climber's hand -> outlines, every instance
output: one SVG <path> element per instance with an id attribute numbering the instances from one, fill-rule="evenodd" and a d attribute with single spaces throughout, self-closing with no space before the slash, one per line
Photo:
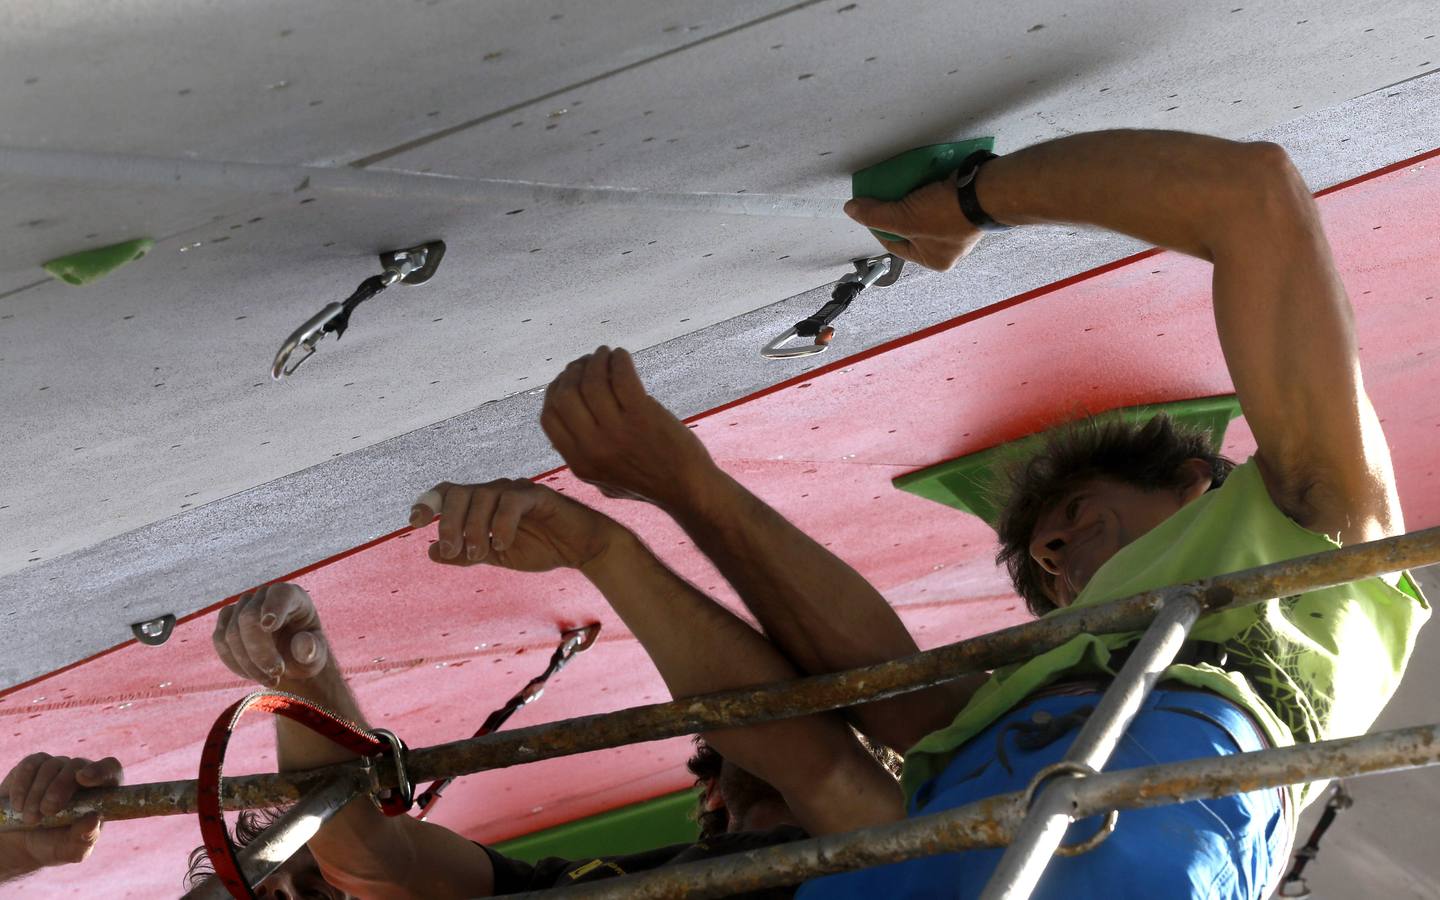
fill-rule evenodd
<path id="1" fill-rule="evenodd" d="M 985 233 L 970 222 L 961 211 L 956 193 L 956 174 L 952 173 L 947 179 L 922 186 L 898 201 L 890 202 L 857 197 L 845 203 L 844 212 L 858 223 L 888 233 L 902 236 L 905 240 L 895 241 L 876 237 L 882 246 L 891 253 L 936 271 L 946 271 L 973 249 Z"/>
<path id="2" fill-rule="evenodd" d="M 650 501 L 664 507 L 695 493 L 706 479 L 720 473 L 707 450 L 690 430 L 647 392 L 626 350 L 603 347 L 574 361 L 549 385 L 541 417 L 542 429 L 578 478 L 596 486 L 608 497 Z"/>
<path id="3" fill-rule="evenodd" d="M 581 569 L 604 555 L 616 537 L 627 532 L 622 526 L 601 513 L 531 481 L 504 479 L 476 485 L 439 484 L 411 508 L 411 526 L 422 527 L 439 515 L 438 540 L 428 548 L 430 559 L 438 563 L 463 566 L 483 563 L 519 571 L 538 572 L 563 567 Z M 441 507 L 438 511 L 430 505 L 438 498 Z"/>
<path id="4" fill-rule="evenodd" d="M 217 654 L 226 667 L 239 676 L 269 687 L 297 688 L 320 673 L 331 658 L 314 603 L 306 592 L 297 585 L 281 583 L 268 585 L 242 597 L 234 603 L 221 609 L 212 639 Z"/>
<path id="5" fill-rule="evenodd" d="M 22 760 L 0 782 L 0 798 L 9 802 L 11 809 L 21 813 L 25 824 L 38 824 L 44 816 L 54 815 L 66 807 L 79 789 L 115 786 L 121 783 L 123 774 L 120 763 L 112 756 L 96 762 L 87 759 L 60 757 L 35 752 Z M 0 881 L 47 867 L 81 862 L 89 855 L 99 837 L 102 821 L 98 813 L 91 813 L 67 826 L 0 833 Z"/>

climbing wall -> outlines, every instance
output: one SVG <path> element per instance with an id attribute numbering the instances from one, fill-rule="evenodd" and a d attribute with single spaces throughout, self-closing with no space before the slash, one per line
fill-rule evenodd
<path id="1" fill-rule="evenodd" d="M 1083 412 L 1230 392 L 1209 308 L 1210 266 L 1175 254 L 1152 251 L 1076 276 L 847 359 L 695 418 L 695 430 L 727 470 L 865 574 L 898 609 L 925 648 L 1019 622 L 1024 612 L 992 565 L 993 536 L 979 521 L 890 487 L 892 477 L 1014 438 Z M 586 582 L 572 574 L 516 575 L 482 567 L 463 570 L 431 565 L 424 554 L 433 530 L 400 531 L 293 575 L 316 598 L 332 642 L 369 716 L 419 746 L 463 737 L 544 664 L 562 628 L 601 621 L 600 640 L 554 680 L 541 701 L 517 714 L 511 727 L 663 700 L 664 688 L 641 649 Z M 1440 339 L 1428 328 L 1440 278 L 1440 242 L 1429 220 L 1440 205 L 1440 152 L 1436 150 L 1327 193 L 1319 202 L 1354 307 L 1367 382 L 1393 450 L 1409 528 L 1440 525 L 1440 482 L 1435 477 L 1433 445 L 1440 432 L 1440 401 L 1424 388 L 1440 375 Z M 132 782 L 190 777 L 210 719 L 247 687 L 228 675 L 209 650 L 214 608 L 182 623 L 162 650 L 131 644 L 0 696 L 5 747 L 121 755 Z M 499 840 L 682 788 L 687 742 L 677 739 L 475 775 L 450 788 L 434 819 L 478 840 Z M 113 824 L 89 866 L 57 871 L 25 896 L 92 894 L 100 877 L 113 897 L 171 893 L 198 834 L 189 818 Z M 678 572 L 734 608 L 735 598 L 675 527 L 648 506 L 605 500 L 563 470 L 539 475 L 541 482 L 598 507 L 636 529 Z M 273 767 L 268 725 L 245 726 L 232 746 L 233 772 Z M 1231 425 L 1224 451 L 1241 460 L 1255 448 L 1243 419 Z M 1434 702 L 1412 720 L 1434 721 Z"/>
<path id="2" fill-rule="evenodd" d="M 688 415 L 745 396 L 804 369 L 767 364 L 754 352 L 786 324 L 810 313 L 852 256 L 874 252 L 873 240 L 838 213 L 853 170 L 920 144 L 989 133 L 1001 152 L 1082 130 L 1121 127 L 1189 129 L 1241 140 L 1281 139 L 1317 188 L 1438 146 L 1435 21 L 1433 0 L 1366 0 L 1347 4 L 1073 0 L 964 5 L 930 0 L 613 0 L 408 0 L 252 0 L 241 5 L 172 0 L 53 1 L 0 4 L 0 407 L 6 415 L 0 485 L 0 593 L 0 628 L 31 636 L 0 659 L 0 685 L 22 683 L 127 640 L 131 623 L 165 613 L 190 614 L 251 585 L 330 557 L 402 526 L 405 503 L 430 480 L 528 475 L 555 463 L 533 422 L 541 388 L 565 361 L 602 343 L 631 347 Z M 906 278 L 881 300 L 846 316 L 827 362 L 1131 253 L 1131 242 L 1072 229 L 1037 229 L 985 244 L 963 273 Z M 397 289 L 360 308 L 342 342 L 330 340 L 292 383 L 270 383 L 269 362 L 290 331 L 377 270 L 377 252 L 438 237 L 451 248 L 437 278 L 423 288 Z M 47 259 L 140 236 L 157 241 L 150 255 L 83 289 L 51 279 L 39 266 Z M 47 614 L 84 627 L 33 628 Z"/>

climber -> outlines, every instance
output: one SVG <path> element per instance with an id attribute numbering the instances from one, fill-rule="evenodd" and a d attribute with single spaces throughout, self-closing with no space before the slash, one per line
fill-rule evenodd
<path id="1" fill-rule="evenodd" d="M 902 818 L 901 796 L 892 774 L 833 713 L 716 732 L 706 737 L 722 761 L 703 798 L 707 811 L 725 810 L 727 831 L 702 842 L 599 860 L 544 860 L 534 865 L 507 858 L 435 824 L 405 816 L 387 817 L 371 804 L 353 803 L 324 825 L 303 851 L 262 887 L 262 898 L 308 886 L 326 896 L 458 898 L 507 893 L 603 878 Z M 765 638 L 665 568 L 632 533 L 596 511 L 528 481 L 501 481 L 483 485 L 439 485 L 439 542 L 429 549 L 431 560 L 450 565 L 494 565 L 525 572 L 577 567 L 607 597 L 647 649 L 676 697 L 794 678 L 794 671 Z M 363 725 L 365 720 L 329 649 L 314 603 L 298 585 L 274 584 L 246 596 L 221 611 L 214 638 L 216 652 L 231 672 L 261 684 L 298 694 Z M 347 759 L 346 752 L 305 728 L 277 718 L 278 759 L 283 770 L 311 768 Z M 428 524 L 437 511 L 418 506 L 411 524 Z M 192 882 L 206 877 L 202 854 L 192 857 Z M 752 897 L 789 897 L 793 890 L 747 894 Z M 678 620 L 693 625 L 679 641 L 674 633 Z M 263 821 L 252 818 L 241 837 L 252 836 Z"/>
<path id="2" fill-rule="evenodd" d="M 1151 589 L 1404 532 L 1387 442 L 1363 386 L 1350 307 L 1311 195 L 1282 147 L 1176 132 L 1123 130 L 1074 135 L 973 164 L 894 203 L 852 199 L 845 210 L 858 223 L 904 237 L 881 245 L 907 259 L 943 272 L 968 254 L 987 232 L 1019 225 L 1068 223 L 1102 227 L 1214 263 L 1214 311 L 1222 349 L 1259 451 L 1240 466 L 1211 453 L 1206 435 L 1190 433 L 1161 418 L 1135 426 L 1093 420 L 1058 435 L 1006 479 L 1010 500 L 1000 517 L 1000 562 L 1033 613 L 1099 603 Z M 728 579 L 769 636 L 797 668 L 811 675 L 868 665 L 916 653 L 916 643 L 881 595 L 853 570 L 720 470 L 695 435 L 645 392 L 628 353 L 603 348 L 570 364 L 550 386 L 540 421 L 574 474 L 612 496 L 649 500 L 668 512 Z M 1393 693 L 1430 607 L 1407 574 L 1400 573 L 1202 618 L 1107 766 L 1115 769 L 1363 733 Z M 1015 667 L 852 709 L 861 731 L 907 753 L 904 779 L 909 814 L 931 813 L 1027 786 L 1038 770 L 1060 759 L 1139 634 L 1082 636 Z M 1115 833 L 1089 853 L 1053 860 L 1035 895 L 1041 898 L 1263 897 L 1280 874 L 1300 807 L 1320 793 L 1313 784 L 1123 813 Z M 990 849 L 921 859 L 817 880 L 801 888 L 800 897 L 978 897 L 1002 851 Z M 1099 817 L 1072 825 L 1067 842 L 1093 835 Z"/>
<path id="3" fill-rule="evenodd" d="M 689 764 L 701 794 L 702 840 L 624 856 L 569 860 L 553 858 L 531 864 L 504 856 L 432 823 L 405 816 L 387 817 L 370 803 L 353 803 L 327 823 L 310 842 L 256 888 L 259 897 L 475 897 L 590 881 L 898 819 L 904 814 L 892 754 L 857 737 L 835 713 L 714 732 Z M 529 572 L 564 566 L 580 569 L 603 593 L 646 647 L 676 697 L 794 678 L 795 672 L 764 637 L 664 567 L 633 534 L 602 514 L 529 481 L 501 481 L 483 485 L 441 485 L 425 496 L 438 498 L 441 540 L 429 549 L 431 560 L 450 565 L 488 564 Z M 218 657 L 231 672 L 266 687 L 288 690 L 363 725 L 365 720 L 330 650 L 312 599 L 297 585 L 275 583 L 245 596 L 219 612 L 213 643 Z M 120 764 L 112 758 L 96 763 L 34 753 L 15 767 L 0 792 L 32 824 L 67 805 L 78 788 L 119 784 Z M 0 878 L 20 877 L 44 866 L 83 861 L 99 836 L 100 820 L 94 814 L 67 828 L 0 834 Z M 346 759 L 347 753 L 306 728 L 282 718 L 275 720 L 281 770 L 306 769 Z M 276 811 L 246 811 L 235 826 L 235 841 L 243 846 L 274 820 Z M 213 876 L 203 847 L 191 855 L 187 884 L 193 888 Z M 419 527 L 434 519 L 437 511 L 418 505 L 411 521 Z M 793 888 L 736 895 L 756 898 L 789 897 Z"/>

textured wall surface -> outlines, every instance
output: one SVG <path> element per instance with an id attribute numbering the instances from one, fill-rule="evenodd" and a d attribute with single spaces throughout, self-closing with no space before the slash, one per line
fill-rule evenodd
<path id="1" fill-rule="evenodd" d="M 698 426 L 730 468 L 874 577 L 928 644 L 1014 621 L 1014 602 L 987 563 L 989 535 L 887 487 L 889 477 L 1002 441 L 1091 398 L 1110 405 L 1228 391 L 1207 317 L 1208 267 L 1167 253 L 1045 293 L 1047 287 L 1144 249 L 1124 236 L 1055 226 L 993 236 L 950 274 L 909 271 L 894 287 L 862 295 L 826 355 L 786 364 L 759 359 L 758 347 L 827 300 L 830 284 L 876 244 L 839 213 L 852 170 L 918 144 L 993 133 L 1000 153 L 1074 132 L 1111 127 L 1173 128 L 1283 144 L 1315 191 L 1440 148 L 1440 18 L 1431 2 L 1161 4 L 1104 0 L 957 5 L 937 2 L 653 2 L 213 2 L 65 0 L 0 8 L 0 625 L 13 639 L 0 657 L 0 686 L 30 684 L 0 701 L 0 765 L 32 749 L 128 751 L 133 779 L 182 776 L 194 763 L 196 734 L 232 684 L 208 657 L 204 614 L 159 650 L 125 644 L 135 620 L 206 610 L 251 586 L 322 563 L 397 531 L 415 494 L 436 481 L 532 476 L 559 465 L 535 422 L 544 386 L 568 360 L 602 343 L 629 347 L 653 391 L 684 417 L 750 398 Z M 611 640 L 582 663 L 607 675 L 526 714 L 542 719 L 638 703 L 664 691 L 633 642 L 580 584 L 492 580 L 505 601 L 476 606 L 392 538 L 302 576 L 335 606 L 361 690 L 416 743 L 450 738 L 524 677 L 567 617 L 601 616 Z M 1435 258 L 1433 159 L 1324 197 L 1327 227 L 1360 318 L 1367 370 L 1393 447 L 1411 528 L 1438 521 L 1440 490 L 1432 474 Z M 478 837 L 503 837 L 680 787 L 681 741 L 552 768 L 543 798 L 500 776 L 475 779 L 445 815 Z M 295 326 L 378 270 L 376 252 L 439 237 L 450 249 L 433 283 L 382 293 L 288 383 L 267 377 L 272 354 Z M 1398 896 L 1433 896 L 1434 862 L 1361 814 L 1365 827 L 1333 884 L 1377 871 Z M 171 890 L 175 866 L 144 850 L 190 840 L 188 821 L 116 827 L 103 853 L 136 896 Z M 39 264 L 55 256 L 144 235 L 159 242 L 151 255 L 84 289 L 49 280 Z M 901 347 L 885 343 L 1034 291 L 1022 305 Z M 1434 808 L 1421 787 L 1376 794 L 1418 822 Z M 1396 722 L 1435 721 L 1436 705 L 1412 683 Z M 704 588 L 717 580 L 678 543 L 666 555 Z M 94 867 L 53 879 L 55 897 L 92 889 Z M 373 633 L 393 613 L 392 589 L 405 597 L 406 631 Z M 657 541 L 678 540 L 662 521 L 621 509 Z M 267 766 L 263 728 L 236 751 Z M 904 536 L 898 548 L 869 542 L 875 521 Z M 824 375 L 752 396 L 825 365 Z M 63 675 L 48 673 L 119 647 Z"/>
<path id="2" fill-rule="evenodd" d="M 199 7 L 132 3 L 110 16 L 81 16 L 81 4 L 8 11 L 0 73 L 0 173 L 11 218 L 0 253 L 0 395 L 7 451 L 0 469 L 0 588 L 6 620 L 28 619 L 35 595 L 88 623 L 84 630 L 46 631 L 0 667 L 0 680 L 18 682 L 126 640 L 128 623 L 167 611 L 183 614 L 391 531 L 412 494 L 437 479 L 533 475 L 556 463 L 533 421 L 541 388 L 567 360 L 602 343 L 631 347 L 664 397 L 686 414 L 734 400 L 805 367 L 757 359 L 755 347 L 824 300 L 825 287 L 874 243 L 835 212 L 852 168 L 924 141 L 994 132 L 1002 151 L 1077 130 L 1122 126 L 1178 128 L 1283 142 L 1316 189 L 1440 145 L 1433 79 L 1416 79 L 1434 54 L 1425 3 L 1298 10 L 1310 4 L 1157 12 L 1151 4 L 1013 5 L 960 22 L 941 4 L 829 4 L 629 5 L 601 15 L 579 4 L 515 4 L 484 14 L 465 4 L 418 4 L 403 17 L 314 6 Z M 947 276 L 916 273 L 842 321 L 837 357 L 1131 253 L 1135 243 L 1105 233 L 1038 228 L 994 240 Z M 450 253 L 431 285 L 393 290 L 360 308 L 343 343 L 331 339 L 292 383 L 272 384 L 264 373 L 281 340 L 305 318 L 376 270 L 373 252 L 441 235 Z M 153 255 L 84 290 L 39 280 L 44 258 L 141 233 L 163 238 Z M 810 218 L 755 214 L 771 205 L 736 206 L 740 190 L 787 198 Z M 494 179 L 631 190 L 561 195 Z"/>
<path id="3" fill-rule="evenodd" d="M 924 647 L 1012 625 L 1025 615 L 992 562 L 994 536 L 979 520 L 890 487 L 893 477 L 1033 432 L 1068 413 L 1229 393 L 1209 301 L 1210 266 L 1175 254 L 1151 252 L 970 315 L 931 333 L 893 341 L 695 419 L 695 432 L 728 471 L 859 570 L 893 603 Z M 424 555 L 432 530 L 398 533 L 297 576 L 318 602 L 332 645 L 370 716 L 420 746 L 461 737 L 540 666 L 561 629 L 601 621 L 602 636 L 516 725 L 662 700 L 665 691 L 639 645 L 586 581 L 571 571 L 532 575 L 434 566 Z M 1440 178 L 1429 157 L 1331 193 L 1319 201 L 1342 274 L 1353 296 L 1368 387 L 1392 444 L 1408 525 L 1420 529 L 1440 522 L 1440 483 L 1434 477 L 1431 437 L 1440 423 L 1440 401 L 1413 393 L 1413 384 L 1434 381 L 1440 345 L 1425 329 L 1439 272 L 1427 211 L 1440 204 Z M 163 648 L 130 645 L 0 697 L 6 745 L 107 749 L 125 756 L 134 781 L 189 777 L 210 716 L 244 688 L 216 662 L 208 642 L 215 612 L 184 622 Z M 674 740 L 482 774 L 453 786 L 436 820 L 479 840 L 499 840 L 684 787 L 686 741 Z M 542 482 L 601 508 L 638 532 L 681 576 L 736 608 L 730 589 L 671 522 L 651 506 L 603 499 L 563 469 Z M 118 823 L 99 856 L 137 895 L 162 890 L 178 876 L 180 857 L 150 852 L 143 867 L 126 860 L 125 846 L 181 846 L 195 841 L 192 821 Z M 266 726 L 251 726 L 232 750 L 242 766 L 261 769 L 273 763 Z M 1431 692 L 1414 690 L 1392 715 L 1414 723 L 1440 716 Z M 1256 445 L 1243 419 L 1227 432 L 1226 455 L 1245 460 Z M 92 872 L 75 868 L 50 880 L 58 892 L 92 883 Z"/>

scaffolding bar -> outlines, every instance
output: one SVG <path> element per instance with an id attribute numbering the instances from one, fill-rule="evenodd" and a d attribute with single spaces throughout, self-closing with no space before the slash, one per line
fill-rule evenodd
<path id="1" fill-rule="evenodd" d="M 754 689 L 704 695 L 673 702 L 572 719 L 419 750 L 411 754 L 410 771 L 417 781 L 451 772 L 463 774 L 634 743 L 833 710 L 927 688 L 967 675 L 1027 660 L 1081 635 L 1144 630 L 1174 594 L 1190 594 L 1198 599 L 1205 615 L 1387 573 L 1440 562 L 1440 531 L 1438 527 L 1155 590 L 1105 604 L 1061 611 L 1041 619 L 886 663 Z"/>
<path id="2" fill-rule="evenodd" d="M 81 789 L 65 809 L 52 816 L 45 817 L 35 828 L 66 826 L 92 812 L 98 812 L 108 821 L 196 813 L 196 780 L 179 781 L 143 783 L 112 788 Z M 278 807 L 298 802 L 307 794 L 348 772 L 360 773 L 364 771 L 361 763 L 346 763 L 310 770 L 273 774 L 227 777 L 223 784 L 223 808 L 228 811 Z M 10 809 L 7 798 L 0 798 L 0 833 L 27 829 L 20 816 Z"/>
<path id="3" fill-rule="evenodd" d="M 1021 821 L 1022 792 L 1014 792 L 980 800 L 962 807 L 872 828 L 728 855 L 720 858 L 671 866 L 592 884 L 565 886 L 562 894 L 541 891 L 507 895 L 516 899 L 548 900 L 555 895 L 571 900 L 701 900 L 796 883 L 823 875 L 903 861 L 910 858 L 1007 844 Z M 1116 809 L 1135 809 L 1205 799 L 1298 783 L 1440 765 L 1440 725 L 1431 724 L 1349 738 L 1098 774 L 1057 784 L 1078 819 Z"/>
<path id="4" fill-rule="evenodd" d="M 1171 665 L 1201 613 L 1200 601 L 1192 594 L 1179 593 L 1171 598 L 1145 633 L 1064 756 L 1065 763 L 1096 772 L 1102 769 L 1166 668 Z M 1028 900 L 1074 819 L 1068 798 L 1058 780 L 1048 782 L 1001 859 L 981 896 L 981 900 Z M 1061 777 L 1071 780 L 1078 776 L 1072 774 Z"/>
<path id="5" fill-rule="evenodd" d="M 1178 592 L 1193 594 L 1210 613 L 1396 571 L 1440 563 L 1440 531 L 1438 527 L 1140 594 L 1097 606 L 1063 610 L 1052 616 L 882 664 L 753 689 L 718 693 L 518 729 L 412 751 L 408 762 L 413 781 L 422 782 L 623 745 L 827 711 L 926 688 L 972 673 L 1027 660 L 1080 635 L 1144 630 L 1169 597 Z M 69 823 L 93 810 L 112 820 L 195 812 L 193 780 L 84 790 L 68 808 L 34 827 L 53 827 Z M 292 801 L 350 766 L 345 764 L 303 772 L 247 776 L 226 780 L 225 809 L 268 807 Z M 0 804 L 0 831 L 27 828 L 6 804 Z M 384 762 L 377 766 L 382 787 L 394 787 L 394 769 Z"/>
<path id="6" fill-rule="evenodd" d="M 272 825 L 238 851 L 240 870 L 252 888 L 257 886 L 304 846 L 307 841 L 317 833 L 322 825 L 369 788 L 360 778 L 336 777 L 307 794 L 287 810 Z M 184 895 L 184 900 L 229 900 L 231 894 L 219 879 L 212 877 Z"/>

